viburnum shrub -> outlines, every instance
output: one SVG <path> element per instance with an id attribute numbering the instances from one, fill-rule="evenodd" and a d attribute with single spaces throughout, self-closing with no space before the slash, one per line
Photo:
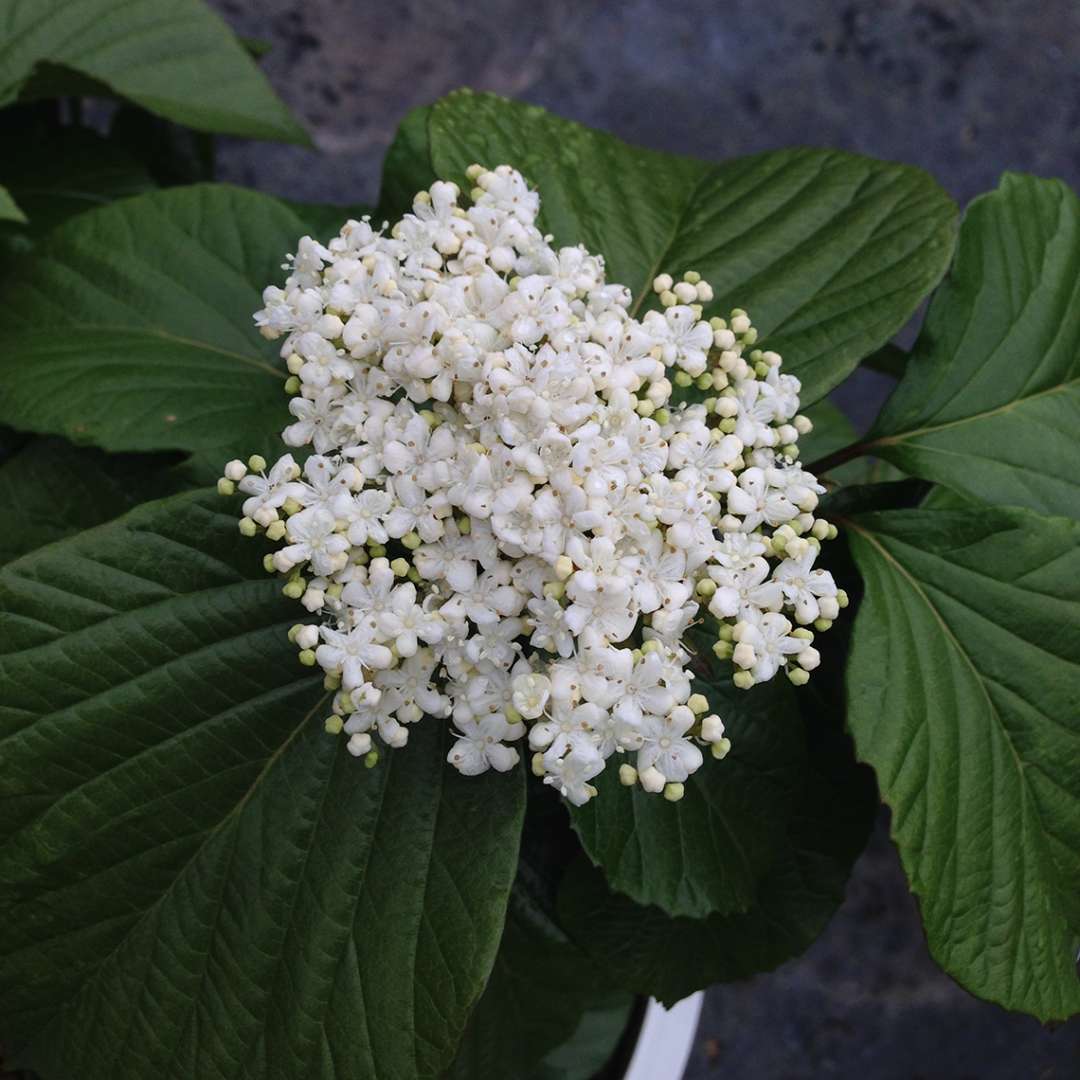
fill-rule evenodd
<path id="1" fill-rule="evenodd" d="M 209 182 L 209 133 L 304 139 L 235 38 L 197 0 L 16 1 L 0 39 L 1 483 L 10 515 L 0 540 L 0 1027 L 7 1054 L 49 1079 L 588 1077 L 604 1064 L 640 994 L 671 1003 L 708 984 L 769 970 L 808 947 L 832 916 L 882 800 L 936 960 L 973 994 L 1049 1021 L 1080 1012 L 1080 501 L 1074 476 L 1080 415 L 1080 207 L 1064 183 L 1011 174 L 958 217 L 950 199 L 922 170 L 831 150 L 781 150 L 715 164 L 638 149 L 530 106 L 463 90 L 408 115 L 387 155 L 378 206 L 319 206 Z M 860 366 L 892 390 L 870 430 L 857 432 L 827 396 Z M 116 100 L 86 128 L 41 94 L 81 95 L 106 85 Z M 933 292 L 911 351 L 890 343 Z"/>

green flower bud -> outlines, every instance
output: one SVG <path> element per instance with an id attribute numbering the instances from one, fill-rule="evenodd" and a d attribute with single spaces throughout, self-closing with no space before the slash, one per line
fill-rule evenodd
<path id="1" fill-rule="evenodd" d="M 250 538 L 255 536 L 258 532 L 258 528 L 255 522 L 250 517 L 244 517 L 239 520 L 238 526 L 239 532 L 244 536 Z"/>
<path id="2" fill-rule="evenodd" d="M 729 641 L 719 640 L 711 646 L 715 656 L 721 661 L 730 660 L 733 654 L 733 644 Z"/>
<path id="3" fill-rule="evenodd" d="M 679 802 L 684 796 L 685 791 L 683 783 L 667 783 L 664 788 L 663 793 L 665 800 L 672 802 Z"/>
<path id="4" fill-rule="evenodd" d="M 291 599 L 298 600 L 303 596 L 306 586 L 303 582 L 295 580 L 288 582 L 282 589 L 283 595 Z"/>
<path id="5" fill-rule="evenodd" d="M 327 734 L 335 736 L 340 734 L 343 729 L 343 722 L 341 717 L 337 716 L 332 716 L 325 719 L 324 724 L 324 729 Z"/>
<path id="6" fill-rule="evenodd" d="M 726 737 L 724 737 L 711 745 L 712 756 L 717 760 L 721 760 L 727 756 L 731 748 L 731 741 Z"/>
<path id="7" fill-rule="evenodd" d="M 369 769 L 373 768 L 378 764 L 379 758 L 379 752 L 373 748 L 364 756 L 363 761 L 364 766 Z"/>
<path id="8" fill-rule="evenodd" d="M 544 595 L 557 601 L 561 600 L 565 594 L 565 584 L 561 581 L 554 581 L 546 583 L 543 587 Z"/>
<path id="9" fill-rule="evenodd" d="M 286 526 L 284 521 L 278 519 L 271 523 L 266 530 L 266 535 L 269 540 L 276 542 L 284 538 L 286 531 Z"/>
<path id="10" fill-rule="evenodd" d="M 248 461 L 248 468 L 252 471 L 257 472 L 261 472 L 265 471 L 267 464 L 266 460 L 261 455 L 255 454 L 250 457 Z"/>
<path id="11" fill-rule="evenodd" d="M 752 687 L 755 681 L 752 674 L 748 671 L 736 671 L 733 676 L 733 682 L 736 687 L 740 689 L 746 690 Z"/>
<path id="12" fill-rule="evenodd" d="M 300 390 L 301 383 L 299 377 L 295 375 L 291 375 L 284 383 L 284 389 L 287 394 L 294 397 Z"/>
<path id="13" fill-rule="evenodd" d="M 804 686 L 809 680 L 810 676 L 808 671 L 797 667 L 788 670 L 787 675 L 791 683 L 796 686 Z"/>
<path id="14" fill-rule="evenodd" d="M 219 495 L 226 496 L 234 495 L 236 488 L 235 484 L 232 480 L 222 477 L 217 480 L 216 488 Z"/>
<path id="15" fill-rule="evenodd" d="M 831 628 L 832 624 L 831 620 L 823 618 L 819 618 L 813 622 L 814 628 L 820 632 L 824 632 Z"/>

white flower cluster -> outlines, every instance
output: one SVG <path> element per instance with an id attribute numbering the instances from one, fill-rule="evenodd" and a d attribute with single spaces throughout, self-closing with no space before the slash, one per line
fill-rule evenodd
<path id="1" fill-rule="evenodd" d="M 692 689 L 684 631 L 698 620 L 712 626 L 717 656 L 733 659 L 739 687 L 770 679 L 782 669 L 799 684 L 820 661 L 809 625 L 825 630 L 847 600 L 814 559 L 835 528 L 812 515 L 823 487 L 798 464 L 795 442 L 811 425 L 798 414 L 799 380 L 780 372 L 780 356 L 752 348 L 757 336 L 744 312 L 703 321 L 713 291 L 696 273 L 655 279 L 661 308 L 635 319 L 629 290 L 605 281 L 603 260 L 579 246 L 555 249 L 535 225 L 540 198 L 511 167 L 470 168 L 471 201 L 463 208 L 456 184 L 435 182 L 388 234 L 351 220 L 328 245 L 302 238 L 284 288 L 268 287 L 256 322 L 267 338 L 283 337 L 293 422 L 282 434 L 287 446 L 313 449 L 301 468 L 288 453 L 269 469 L 260 458 L 228 463 L 218 489 L 245 493 L 241 531 L 284 542 L 266 566 L 289 577 L 284 591 L 326 621 L 291 631 L 304 663 L 321 665 L 336 696 L 327 730 L 348 732 L 350 751 L 375 763 L 374 734 L 388 747 L 402 747 L 420 717 L 449 718 L 456 737 L 447 760 L 467 775 L 512 768 L 519 756 L 511 744 L 527 736 L 535 772 L 577 805 L 596 793 L 591 783 L 612 754 L 633 755 L 619 770 L 622 781 L 677 800 L 707 745 L 718 758 L 729 750 L 722 721 Z M 670 375 L 701 400 L 673 405 Z"/>

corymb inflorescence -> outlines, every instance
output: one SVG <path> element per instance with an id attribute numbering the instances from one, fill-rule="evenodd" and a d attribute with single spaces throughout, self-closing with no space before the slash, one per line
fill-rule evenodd
<path id="1" fill-rule="evenodd" d="M 660 307 L 640 316 L 629 288 L 605 281 L 603 258 L 580 246 L 558 248 L 536 226 L 541 200 L 515 169 L 471 167 L 467 206 L 456 184 L 437 181 L 389 231 L 353 219 L 325 246 L 306 236 L 289 262 L 285 288 L 269 287 L 256 321 L 267 338 L 283 338 L 293 419 L 282 440 L 309 457 L 229 462 L 219 488 L 245 494 L 241 531 L 281 543 L 266 568 L 286 576 L 285 592 L 322 621 L 292 630 L 303 663 L 322 666 L 335 697 L 327 730 L 347 733 L 349 750 L 373 765 L 382 746 L 402 748 L 414 722 L 450 722 L 455 736 L 447 760 L 466 775 L 514 767 L 520 740 L 527 739 L 534 771 L 577 805 L 596 794 L 591 782 L 617 754 L 621 781 L 677 800 L 708 747 L 718 759 L 730 749 L 722 719 L 693 687 L 686 631 L 694 624 L 711 633 L 717 658 L 734 661 L 734 683 L 744 689 L 783 673 L 798 686 L 819 663 L 813 632 L 827 629 L 847 600 L 828 571 L 814 567 L 822 544 L 837 531 L 814 513 L 823 487 L 798 462 L 797 441 L 811 426 L 799 412 L 799 380 L 782 372 L 780 355 L 761 349 L 746 311 L 705 320 L 714 291 L 695 271 L 652 282 Z"/>

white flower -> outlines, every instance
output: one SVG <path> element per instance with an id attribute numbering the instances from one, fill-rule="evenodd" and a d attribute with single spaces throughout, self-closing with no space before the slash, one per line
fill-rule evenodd
<path id="1" fill-rule="evenodd" d="M 787 558 L 773 570 L 772 579 L 780 587 L 784 600 L 793 607 L 796 619 L 799 623 L 808 624 L 817 619 L 820 613 L 819 598 L 836 596 L 837 590 L 833 577 L 828 571 L 812 568 L 818 551 L 812 546 L 801 559 Z"/>
<path id="2" fill-rule="evenodd" d="M 703 758 L 700 749 L 684 736 L 695 723 L 694 713 L 687 706 L 676 706 L 667 716 L 647 715 L 639 726 L 643 745 L 637 754 L 637 770 L 642 772 L 650 768 L 656 768 L 668 782 L 682 782 L 701 766 Z"/>
<path id="3" fill-rule="evenodd" d="M 595 793 L 595 789 L 588 782 L 599 774 L 604 768 L 604 758 L 593 748 L 588 751 L 573 752 L 546 765 L 547 773 L 544 778 L 544 783 L 554 786 L 562 795 L 575 805 L 584 805 Z"/>
<path id="4" fill-rule="evenodd" d="M 448 752 L 447 760 L 466 776 L 476 775 L 492 768 L 503 773 L 511 768 L 519 761 L 519 754 L 514 748 L 507 746 L 503 740 L 519 737 L 512 726 L 500 715 L 488 715 L 477 719 L 454 720 L 460 736 Z"/>
<path id="5" fill-rule="evenodd" d="M 228 462 L 218 490 L 244 494 L 241 533 L 263 530 L 279 546 L 269 564 L 289 578 L 283 589 L 323 622 L 291 631 L 304 663 L 320 664 L 335 692 L 330 730 L 346 731 L 349 751 L 373 764 L 375 745 L 402 748 L 414 723 L 452 723 L 455 739 L 447 760 L 467 775 L 517 765 L 515 742 L 528 736 L 535 771 L 574 804 L 593 797 L 592 781 L 614 754 L 637 754 L 620 777 L 673 799 L 702 761 L 699 743 L 721 758 L 729 746 L 718 716 L 696 721 L 703 699 L 692 694 L 690 625 L 716 635 L 716 654 L 733 658 L 740 688 L 787 671 L 792 683 L 804 682 L 821 661 L 809 630 L 792 630 L 793 622 L 827 627 L 848 601 L 825 570 L 813 569 L 821 543 L 836 531 L 814 515 L 823 487 L 793 459 L 792 445 L 810 426 L 798 413 L 800 387 L 773 351 L 760 351 L 748 315 L 737 308 L 725 322 L 700 317 L 714 290 L 696 274 L 655 277 L 661 308 L 635 318 L 629 289 L 605 280 L 603 258 L 579 246 L 554 248 L 537 226 L 540 197 L 510 166 L 468 169 L 472 203 L 452 183 L 437 180 L 388 231 L 350 220 L 327 245 L 302 237 L 282 286 L 267 287 L 255 323 L 267 339 L 279 339 L 293 394 L 282 442 L 307 451 L 303 472 L 288 453 L 268 469 L 260 457 Z M 702 401 L 680 404 L 674 390 L 697 381 Z"/>

